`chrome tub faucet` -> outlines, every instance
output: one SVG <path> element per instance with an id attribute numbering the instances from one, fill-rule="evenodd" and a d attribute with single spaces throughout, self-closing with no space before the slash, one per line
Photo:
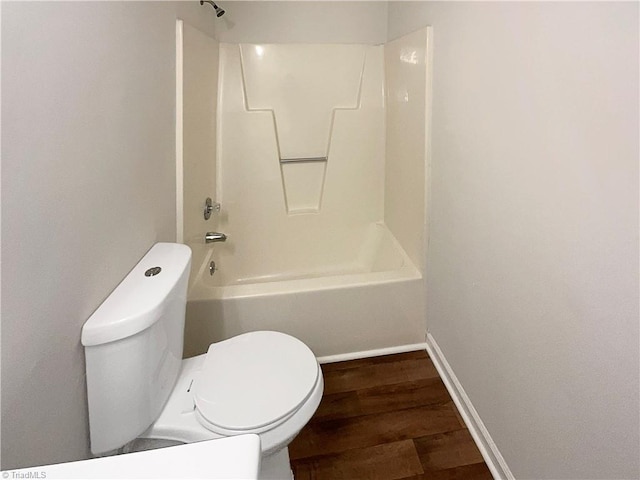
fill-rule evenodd
<path id="1" fill-rule="evenodd" d="M 221 242 L 225 242 L 227 238 L 226 234 L 215 232 L 207 232 L 205 235 L 205 243 Z"/>

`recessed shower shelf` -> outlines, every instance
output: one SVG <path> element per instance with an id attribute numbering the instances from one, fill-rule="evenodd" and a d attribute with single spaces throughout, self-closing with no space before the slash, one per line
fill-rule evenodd
<path id="1" fill-rule="evenodd" d="M 327 156 L 323 157 L 316 157 L 280 158 L 280 167 L 286 207 L 288 214 L 318 213 L 320 209 L 321 198 L 323 193 L 327 162 Z"/>

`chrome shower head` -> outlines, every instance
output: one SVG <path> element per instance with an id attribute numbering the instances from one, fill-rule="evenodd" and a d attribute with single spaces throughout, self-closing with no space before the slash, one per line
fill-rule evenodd
<path id="1" fill-rule="evenodd" d="M 225 14 L 225 10 L 224 10 L 218 6 L 213 1 L 209 0 L 200 0 L 200 5 L 204 5 L 204 3 L 207 3 L 211 5 L 214 9 L 216 13 L 216 16 L 219 17 L 223 16 Z"/>

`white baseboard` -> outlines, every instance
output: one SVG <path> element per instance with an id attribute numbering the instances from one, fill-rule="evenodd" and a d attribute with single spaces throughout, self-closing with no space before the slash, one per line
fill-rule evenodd
<path id="1" fill-rule="evenodd" d="M 390 347 L 342 354 L 333 355 L 318 357 L 317 359 L 320 364 L 339 362 L 364 358 L 380 356 L 392 354 L 403 353 L 427 349 L 427 343 L 419 343 L 417 344 L 413 344 Z"/>
<path id="2" fill-rule="evenodd" d="M 494 478 L 501 480 L 516 480 L 495 443 L 463 388 L 432 335 L 428 332 L 427 336 L 426 349 L 452 398 Z"/>

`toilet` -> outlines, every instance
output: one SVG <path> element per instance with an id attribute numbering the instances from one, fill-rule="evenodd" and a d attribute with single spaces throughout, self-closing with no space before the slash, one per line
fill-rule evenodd
<path id="1" fill-rule="evenodd" d="M 271 331 L 250 332 L 210 345 L 206 354 L 182 360 L 187 288 L 192 251 L 185 244 L 157 243 L 142 259 L 84 324 L 81 337 L 85 350 L 91 447 L 93 455 L 101 456 L 248 434 L 258 434 L 261 446 L 260 479 L 293 479 L 289 463 L 288 445 L 315 413 L 322 396 L 324 384 L 321 369 L 312 351 L 301 341 L 287 334 Z"/>

